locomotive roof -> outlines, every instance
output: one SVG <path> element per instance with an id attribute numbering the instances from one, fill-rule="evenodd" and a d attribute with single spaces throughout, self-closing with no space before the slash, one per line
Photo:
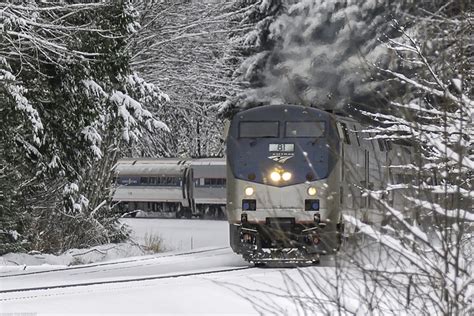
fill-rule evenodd
<path id="1" fill-rule="evenodd" d="M 242 119 L 247 120 L 258 120 L 265 119 L 268 114 L 272 113 L 272 118 L 277 119 L 284 120 L 288 118 L 288 117 L 295 118 L 301 117 L 302 118 L 306 117 L 309 113 L 316 115 L 322 118 L 326 118 L 330 115 L 328 112 L 312 107 L 303 106 L 299 105 L 264 105 L 266 106 L 261 106 L 242 111 L 235 114 L 234 119 L 238 120 Z"/>
<path id="2" fill-rule="evenodd" d="M 351 116 L 346 115 L 346 113 L 334 110 L 326 110 L 307 106 L 291 104 L 282 104 L 278 105 L 267 105 L 255 107 L 238 112 L 234 115 L 234 119 L 237 116 L 237 120 L 241 118 L 244 119 L 260 119 L 265 117 L 266 113 L 270 113 L 274 114 L 280 112 L 285 114 L 285 109 L 291 112 L 285 115 L 289 115 L 302 114 L 301 117 L 303 117 L 307 114 L 302 111 L 310 111 L 313 113 L 320 113 L 324 117 L 330 116 L 339 121 L 353 122 L 358 124 L 360 123 Z M 287 119 L 287 117 L 282 117 L 282 119 Z M 246 117 L 238 117 L 244 115 Z"/>

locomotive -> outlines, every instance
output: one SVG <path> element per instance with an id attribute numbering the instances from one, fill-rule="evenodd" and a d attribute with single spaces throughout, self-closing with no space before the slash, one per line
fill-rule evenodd
<path id="1" fill-rule="evenodd" d="M 230 242 L 233 251 L 243 256 L 245 260 L 258 264 L 270 262 L 301 262 L 318 263 L 321 255 L 334 253 L 340 246 L 344 231 L 343 213 L 349 213 L 364 221 L 382 222 L 384 218 L 376 210 L 369 196 L 363 194 L 365 189 L 375 189 L 394 177 L 389 168 L 383 167 L 402 157 L 393 150 L 394 145 L 383 140 L 370 139 L 373 135 L 363 132 L 363 127 L 352 119 L 314 108 L 295 105 L 268 105 L 241 111 L 234 115 L 227 128 L 226 158 L 227 164 L 227 216 L 229 224 Z M 385 198 L 393 200 L 393 195 Z"/>

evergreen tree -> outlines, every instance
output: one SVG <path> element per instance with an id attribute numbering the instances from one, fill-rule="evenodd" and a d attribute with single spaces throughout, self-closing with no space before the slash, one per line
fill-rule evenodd
<path id="1" fill-rule="evenodd" d="M 232 81 L 238 84 L 239 88 L 235 90 L 233 97 L 229 98 L 220 105 L 220 112 L 225 116 L 229 116 L 239 108 L 244 108 L 249 106 L 253 103 L 259 104 L 261 100 L 251 99 L 249 91 L 264 86 L 267 63 L 272 51 L 275 47 L 275 41 L 271 33 L 271 26 L 279 16 L 285 12 L 285 6 L 281 0 L 237 0 L 230 3 L 224 10 L 230 12 L 229 27 L 230 32 L 229 36 L 230 46 L 226 54 L 226 60 L 231 70 L 230 77 Z"/>
<path id="2" fill-rule="evenodd" d="M 146 93 L 149 102 L 166 97 L 155 87 L 148 85 L 131 73 L 125 39 L 137 28 L 134 9 L 127 3 L 37 4 L 26 1 L 22 5 L 2 4 L 0 50 L 3 57 L 0 61 L 0 116 L 2 120 L 0 129 L 2 194 L 7 199 L 0 201 L 3 243 L 2 252 L 8 251 L 12 240 L 19 241 L 23 248 L 47 251 L 56 251 L 115 240 L 122 236 L 114 217 L 110 218 L 109 204 L 110 200 L 110 172 L 121 144 L 136 140 L 141 134 L 140 123 L 149 129 L 166 128 L 148 112 L 137 99 Z"/>
<path id="3" fill-rule="evenodd" d="M 390 86 L 385 85 L 385 77 L 373 65 L 384 67 L 397 63 L 385 46 L 386 36 L 396 32 L 385 21 L 400 17 L 402 9 L 409 6 L 403 2 L 353 0 L 355 1 L 304 0 L 302 1 L 237 1 L 236 19 L 245 31 L 236 32 L 232 39 L 235 43 L 234 60 L 238 65 L 235 75 L 236 80 L 241 83 L 241 89 L 235 98 L 224 103 L 221 109 L 224 113 L 231 108 L 244 108 L 264 104 L 290 103 L 317 107 L 325 109 L 342 109 L 348 106 L 382 109 L 386 107 L 390 96 L 398 94 L 404 87 L 398 84 Z"/>

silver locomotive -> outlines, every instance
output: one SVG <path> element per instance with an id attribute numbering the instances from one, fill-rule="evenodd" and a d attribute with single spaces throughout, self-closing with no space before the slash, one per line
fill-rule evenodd
<path id="1" fill-rule="evenodd" d="M 244 259 L 257 264 L 270 261 L 287 262 L 318 262 L 320 255 L 334 253 L 340 246 L 344 229 L 343 212 L 352 213 L 358 218 L 365 221 L 382 221 L 369 197 L 363 194 L 364 190 L 379 187 L 393 176 L 385 166 L 392 157 L 392 145 L 382 140 L 372 140 L 357 122 L 318 109 L 293 105 L 272 105 L 249 109 L 235 114 L 228 127 L 227 136 L 227 213 L 230 229 L 230 245 L 235 252 L 243 255 Z"/>

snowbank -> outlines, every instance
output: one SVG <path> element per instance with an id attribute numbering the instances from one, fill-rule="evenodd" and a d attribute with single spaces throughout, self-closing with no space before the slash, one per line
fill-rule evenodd
<path id="1" fill-rule="evenodd" d="M 46 270 L 81 264 L 87 264 L 145 255 L 154 253 L 147 250 L 150 240 L 160 240 L 162 244 L 161 251 L 184 251 L 207 247 L 225 247 L 229 246 L 228 231 L 228 225 L 227 221 L 203 220 L 159 219 L 149 219 L 131 218 L 120 220 L 132 229 L 130 241 L 126 243 L 108 244 L 85 249 L 71 249 L 60 255 L 36 253 L 10 253 L 0 257 L 0 274 L 26 270 Z"/>

